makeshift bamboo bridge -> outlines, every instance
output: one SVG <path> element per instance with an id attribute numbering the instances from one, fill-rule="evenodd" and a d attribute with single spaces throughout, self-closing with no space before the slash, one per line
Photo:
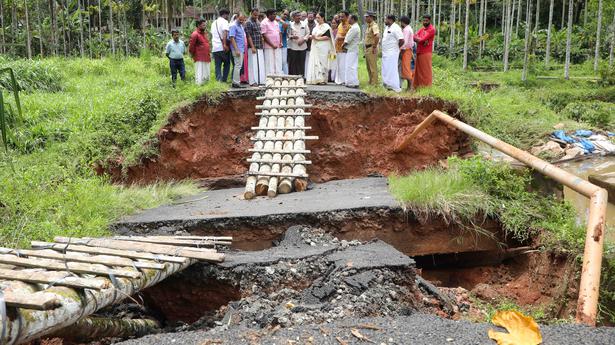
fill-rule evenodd
<path id="1" fill-rule="evenodd" d="M 278 76 L 267 76 L 265 96 L 256 98 L 263 101 L 263 105 L 257 105 L 256 109 L 261 111 L 256 113 L 260 118 L 258 127 L 251 127 L 256 135 L 251 139 L 254 143 L 251 159 L 246 160 L 250 163 L 244 196 L 246 200 L 259 196 L 265 196 L 274 197 L 278 194 L 285 194 L 294 191 L 304 191 L 307 187 L 308 174 L 306 168 L 312 162 L 305 158 L 310 151 L 306 149 L 305 140 L 317 140 L 318 136 L 306 136 L 305 132 L 312 128 L 305 125 L 305 117 L 311 115 L 304 110 L 313 106 L 305 103 L 306 89 L 302 76 L 292 76 L 288 75 Z"/>
<path id="2" fill-rule="evenodd" d="M 1 321 L 0 344 L 12 345 L 27 342 L 69 326 L 85 318 L 103 307 L 119 302 L 139 291 L 155 284 L 198 261 L 221 263 L 225 255 L 216 251 L 217 246 L 231 245 L 232 237 L 166 236 L 117 236 L 110 238 L 77 238 L 55 237 L 54 243 L 33 241 L 31 249 L 0 248 L 0 317 Z"/>

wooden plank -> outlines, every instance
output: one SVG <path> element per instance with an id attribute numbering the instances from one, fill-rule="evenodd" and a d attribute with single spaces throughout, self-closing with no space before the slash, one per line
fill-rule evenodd
<path id="1" fill-rule="evenodd" d="M 268 113 L 256 112 L 255 115 L 260 116 L 310 116 L 313 114 L 307 112 L 290 114 L 274 114 Z"/>
<path id="2" fill-rule="evenodd" d="M 14 291 L 4 291 L 4 297 L 6 305 L 11 307 L 35 310 L 50 310 L 55 309 L 61 306 L 61 303 L 57 297 L 53 294 L 41 291 L 32 293 L 22 293 Z"/>
<path id="3" fill-rule="evenodd" d="M 143 243 L 128 241 L 123 241 L 110 239 L 88 238 L 77 238 L 55 237 L 54 240 L 59 243 L 67 243 L 69 242 L 94 247 L 98 247 L 125 250 L 133 250 L 153 253 L 166 255 L 177 256 L 206 261 L 211 262 L 222 262 L 224 259 L 224 254 L 208 251 L 201 249 L 179 247 L 167 245 Z"/>
<path id="4" fill-rule="evenodd" d="M 33 250 L 21 249 L 17 250 L 9 248 L 4 248 L 0 247 L 0 254 L 11 254 L 20 256 L 35 257 L 66 261 L 101 264 L 109 266 L 134 267 L 141 268 L 161 270 L 166 267 L 162 264 L 151 262 L 143 262 L 135 261 L 125 258 L 114 256 L 94 256 L 71 252 L 64 254 L 51 250 Z"/>
<path id="5" fill-rule="evenodd" d="M 312 127 L 306 126 L 294 126 L 292 127 L 253 127 L 250 129 L 255 130 L 271 130 L 275 131 L 288 130 L 308 130 L 312 129 Z M 262 140 L 266 140 L 268 139 L 264 139 Z"/>
<path id="6" fill-rule="evenodd" d="M 308 174 L 301 174 L 285 173 L 279 172 L 281 173 L 269 172 L 262 172 L 250 171 L 246 174 L 254 176 L 266 176 L 285 177 L 304 178 L 308 178 Z"/>
<path id="7" fill-rule="evenodd" d="M 299 161 L 295 161 L 289 160 L 291 161 L 283 160 L 274 160 L 252 159 L 248 158 L 250 159 L 247 159 L 247 162 L 254 163 L 259 163 L 280 164 L 304 164 L 308 165 L 312 164 L 312 161 L 306 160 Z"/>
<path id="8" fill-rule="evenodd" d="M 308 86 L 304 84 L 305 85 L 295 85 L 289 86 L 291 85 L 285 86 L 276 86 L 272 85 L 266 87 L 268 88 L 273 89 L 282 89 L 282 88 L 286 89 L 293 88 L 298 89 L 298 88 L 302 89 L 306 89 Z"/>
<path id="9" fill-rule="evenodd" d="M 61 271 L 69 271 L 77 273 L 92 274 L 107 276 L 110 274 L 120 277 L 134 278 L 138 278 L 142 275 L 140 272 L 108 268 L 98 264 L 88 264 L 73 262 L 64 262 L 50 259 L 30 258 L 23 258 L 8 254 L 0 254 L 0 263 L 11 264 L 16 266 L 32 268 L 42 268 Z"/>
<path id="10" fill-rule="evenodd" d="M 298 154 L 296 153 L 306 154 L 312 152 L 309 150 L 291 150 L 293 149 L 285 150 L 265 149 L 249 149 L 249 152 L 259 152 L 268 153 L 293 154 Z"/>
<path id="11" fill-rule="evenodd" d="M 305 98 L 308 96 L 304 93 L 302 94 L 281 95 L 271 96 L 260 96 L 256 98 L 256 99 L 260 101 L 263 100 L 284 99 L 294 98 L 301 97 Z"/>
<path id="12" fill-rule="evenodd" d="M 51 249 L 62 252 L 66 251 L 73 252 L 87 253 L 91 254 L 110 255 L 134 259 L 150 260 L 162 262 L 179 263 L 184 263 L 188 259 L 179 257 L 162 255 L 140 252 L 130 250 L 122 250 L 106 248 L 101 248 L 70 244 L 62 244 L 36 241 L 32 241 L 30 245 L 34 248 L 40 248 Z"/>
<path id="13" fill-rule="evenodd" d="M 267 75 L 266 78 L 283 79 L 294 79 L 294 80 L 303 78 L 303 76 L 301 75 L 287 75 L 283 74 L 279 75 L 273 74 L 269 74 L 271 75 Z"/>
<path id="14" fill-rule="evenodd" d="M 290 138 L 259 138 L 253 137 L 249 139 L 252 141 L 289 141 L 308 140 L 317 140 L 320 138 L 317 136 L 302 136 L 304 137 Z"/>
<path id="15" fill-rule="evenodd" d="M 264 109 L 266 110 L 271 109 L 304 109 L 311 108 L 314 106 L 311 104 L 305 104 L 301 105 L 256 105 L 256 109 Z"/>
<path id="16" fill-rule="evenodd" d="M 213 240 L 226 241 L 230 241 L 234 240 L 232 236 L 206 236 L 184 235 L 175 235 L 167 236 L 159 235 L 156 235 L 152 236 L 147 236 L 151 238 L 166 239 L 180 239 L 201 240 Z"/>
<path id="17" fill-rule="evenodd" d="M 111 283 L 107 280 L 91 278 L 91 279 L 72 276 L 69 272 L 48 271 L 36 269 L 37 270 L 16 270 L 0 269 L 0 279 L 9 280 L 17 280 L 29 283 L 48 284 L 52 284 L 56 286 L 64 286 L 74 288 L 84 288 L 96 290 L 101 290 L 111 287 Z"/>
<path id="18" fill-rule="evenodd" d="M 202 247 L 200 246 L 230 245 L 233 244 L 229 241 L 201 240 L 182 239 L 166 238 L 143 237 L 139 236 L 115 236 L 114 239 L 125 241 L 131 241 L 148 243 L 163 244 L 177 246 Z M 215 251 L 214 249 L 210 249 L 211 251 Z"/>

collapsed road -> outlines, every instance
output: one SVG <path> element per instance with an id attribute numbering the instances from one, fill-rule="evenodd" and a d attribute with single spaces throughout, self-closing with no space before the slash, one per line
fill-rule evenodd
<path id="1" fill-rule="evenodd" d="M 159 133 L 160 155 L 120 173 L 112 168 L 108 171 L 116 181 L 132 183 L 195 178 L 213 190 L 171 204 L 124 218 L 114 225 L 113 230 L 121 235 L 208 235 L 233 236 L 233 248 L 221 266 L 198 265 L 137 296 L 142 305 L 124 307 L 138 311 L 133 316 L 159 320 L 165 333 L 129 341 L 125 344 L 297 343 L 336 344 L 367 342 L 393 344 L 422 343 L 492 344 L 485 332 L 490 326 L 458 319 L 487 320 L 487 315 L 475 306 L 482 301 L 510 300 L 521 306 L 540 306 L 552 318 L 569 318 L 575 305 L 578 267 L 555 253 L 537 253 L 532 244 L 509 241 L 496 220 L 478 217 L 471 225 L 479 225 L 485 232 L 468 231 L 468 224 L 453 223 L 408 212 L 389 194 L 386 176 L 428 167 L 453 154 L 462 156 L 470 151 L 468 137 L 437 122 L 428 140 L 422 140 L 402 153 L 391 152 L 395 139 L 406 134 L 436 108 L 458 115 L 455 105 L 428 98 L 404 99 L 369 97 L 360 92 L 328 86 L 309 90 L 306 102 L 313 104 L 309 122 L 319 139 L 313 143 L 309 175 L 313 182 L 306 192 L 243 200 L 247 153 L 252 144 L 254 117 L 245 117 L 246 109 L 254 109 L 258 90 L 232 92 L 216 102 L 205 99 L 174 112 Z M 611 329 L 566 325 L 541 327 L 546 344 L 574 343 L 603 344 L 615 337 Z M 127 315 L 112 309 L 104 311 L 109 315 Z"/>
<path id="2" fill-rule="evenodd" d="M 144 292 L 145 301 L 155 301 L 147 306 L 165 316 L 167 322 L 192 321 L 194 326 L 174 328 L 172 333 L 151 335 L 121 343 L 127 345 L 166 344 L 349 344 L 366 343 L 358 335 L 380 344 L 493 344 L 486 335 L 490 325 L 456 320 L 463 309 L 468 308 L 468 302 L 457 298 L 451 291 L 435 288 L 419 277 L 413 260 L 381 241 L 341 241 L 321 230 L 296 225 L 288 230 L 281 241 L 271 248 L 254 252 L 229 252 L 225 262 L 217 266 L 197 265 Z M 595 329 L 577 325 L 558 325 L 554 326 L 541 326 L 545 344 L 606 344 L 615 339 L 615 329 L 607 328 Z M 207 308 L 207 299 L 217 299 L 222 295 L 236 297 L 201 319 L 194 319 Z M 208 285 L 217 286 L 217 290 L 202 294 L 206 289 Z"/>

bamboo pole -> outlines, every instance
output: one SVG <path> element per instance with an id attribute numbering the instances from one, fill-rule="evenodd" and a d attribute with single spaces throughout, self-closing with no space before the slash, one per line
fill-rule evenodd
<path id="1" fill-rule="evenodd" d="M 582 194 L 590 199 L 588 222 L 587 220 L 584 254 L 576 316 L 576 322 L 584 324 L 594 326 L 596 321 L 599 293 L 602 256 L 605 227 L 606 210 L 608 195 L 607 191 L 575 175 L 565 171 L 524 151 L 487 134 L 444 113 L 436 110 L 429 115 L 414 131 L 402 140 L 400 144 L 395 147 L 394 152 L 401 152 L 410 144 L 427 125 L 438 119 L 459 130 L 518 160 L 545 175 Z"/>
<path id="2" fill-rule="evenodd" d="M 168 263 L 163 270 L 143 269 L 141 275 L 135 279 L 117 277 L 114 282 L 107 278 L 98 278 L 105 279 L 110 285 L 115 283 L 115 287 L 101 290 L 86 290 L 85 293 L 68 287 L 54 286 L 46 289 L 45 293 L 54 294 L 62 306 L 52 310 L 40 311 L 18 308 L 10 311 L 11 318 L 1 321 L 6 325 L 4 343 L 8 345 L 21 344 L 41 337 L 68 326 L 104 307 L 121 301 L 137 292 L 161 281 L 170 275 L 180 271 L 192 264 L 195 260 L 187 260 L 183 263 Z M 31 284 L 26 284 L 32 292 L 39 290 L 38 286 Z"/>
<path id="3" fill-rule="evenodd" d="M 160 325 L 157 321 L 150 319 L 124 319 L 93 317 L 87 317 L 65 328 L 61 329 L 50 335 L 50 337 L 55 337 L 79 343 L 87 343 L 97 341 L 104 338 L 117 338 L 140 337 L 160 331 Z"/>

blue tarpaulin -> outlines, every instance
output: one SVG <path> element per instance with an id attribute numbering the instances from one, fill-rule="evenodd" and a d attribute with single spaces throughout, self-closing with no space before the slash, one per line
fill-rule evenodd
<path id="1" fill-rule="evenodd" d="M 593 132 L 589 130 L 578 130 L 574 132 L 574 135 L 582 137 L 589 137 L 594 134 L 593 133 Z"/>
<path id="2" fill-rule="evenodd" d="M 578 141 L 567 135 L 566 134 L 564 130 L 557 130 L 552 133 L 552 136 L 567 143 L 573 144 L 574 143 Z"/>

